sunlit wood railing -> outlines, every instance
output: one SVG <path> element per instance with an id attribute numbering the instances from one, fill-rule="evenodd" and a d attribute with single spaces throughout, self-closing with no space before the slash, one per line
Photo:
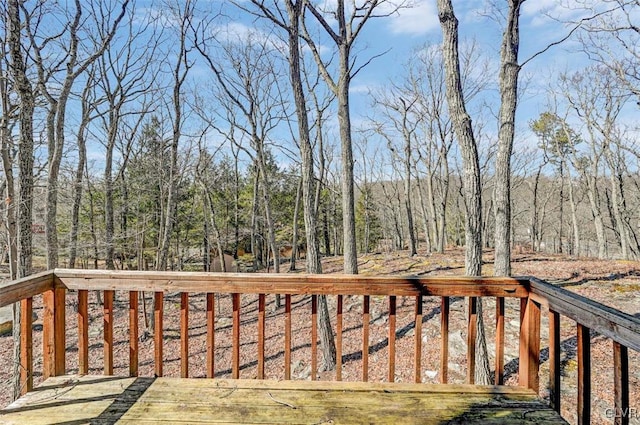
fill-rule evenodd
<path id="1" fill-rule="evenodd" d="M 167 293 L 180 293 L 180 377 L 189 377 L 189 326 L 189 296 L 206 293 L 206 376 L 212 378 L 215 372 L 215 297 L 230 293 L 232 302 L 231 363 L 231 378 L 240 378 L 240 334 L 241 324 L 241 295 L 257 294 L 257 379 L 265 378 L 265 355 L 266 295 L 284 294 L 284 379 L 291 379 L 292 294 L 311 296 L 311 378 L 316 380 L 318 369 L 318 334 L 317 321 L 319 296 L 336 296 L 335 330 L 337 355 L 336 380 L 342 380 L 343 336 L 343 301 L 345 296 L 362 296 L 362 382 L 369 379 L 370 324 L 371 318 L 370 302 L 372 296 L 386 297 L 388 301 L 388 381 L 394 382 L 396 363 L 396 325 L 397 297 L 409 297 L 415 299 L 414 324 L 414 381 L 421 383 L 423 297 L 440 297 L 441 332 L 439 374 L 441 383 L 448 383 L 450 303 L 453 297 L 468 297 L 467 326 L 467 383 L 474 383 L 477 297 L 495 297 L 495 384 L 504 384 L 505 314 L 505 298 L 520 299 L 519 360 L 519 385 L 539 392 L 541 306 L 549 309 L 549 386 L 551 406 L 560 413 L 560 316 L 577 322 L 578 402 L 578 423 L 589 423 L 591 412 L 590 331 L 597 332 L 613 340 L 615 412 L 629 412 L 629 381 L 628 348 L 640 351 L 640 320 L 588 299 L 534 278 L 402 277 L 386 277 L 326 275 L 224 274 L 212 273 L 98 271 L 58 269 L 0 285 L 0 307 L 17 302 L 21 302 L 21 381 L 23 394 L 33 389 L 33 297 L 42 294 L 43 304 L 43 378 L 66 373 L 65 308 L 68 296 L 77 296 L 78 370 L 81 375 L 89 373 L 89 291 L 103 291 L 103 370 L 106 375 L 114 374 L 114 294 L 118 291 L 128 293 L 129 347 L 129 374 L 137 377 L 139 362 L 139 292 L 154 293 L 154 374 L 163 376 L 164 300 Z M 621 415 L 615 419 L 619 423 L 628 423 L 628 417 Z"/>

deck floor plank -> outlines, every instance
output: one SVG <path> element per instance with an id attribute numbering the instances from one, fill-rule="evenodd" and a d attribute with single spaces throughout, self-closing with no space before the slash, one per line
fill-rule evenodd
<path id="1" fill-rule="evenodd" d="M 0 424 L 53 424 L 76 425 L 87 423 L 96 424 L 149 424 L 153 423 L 200 424 L 368 424 L 420 424 L 463 423 L 502 424 L 516 423 L 565 424 L 560 416 L 528 390 L 514 387 L 486 387 L 463 385 L 396 384 L 351 382 L 232 380 L 165 378 L 124 378 L 89 376 L 63 376 L 50 379 L 0 412 Z"/>

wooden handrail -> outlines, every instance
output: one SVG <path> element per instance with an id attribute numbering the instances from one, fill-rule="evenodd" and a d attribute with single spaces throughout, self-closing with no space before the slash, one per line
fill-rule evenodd
<path id="1" fill-rule="evenodd" d="M 637 351 L 640 351 L 640 319 L 634 317 L 590 299 L 540 280 L 530 276 L 529 281 L 531 298 L 550 309 L 607 337 Z"/>
<path id="2" fill-rule="evenodd" d="M 152 292 L 155 300 L 154 362 L 156 375 L 163 375 L 163 323 L 165 294 L 180 293 L 180 376 L 189 377 L 189 294 L 206 293 L 206 376 L 213 377 L 215 373 L 215 318 L 214 299 L 222 294 L 230 294 L 232 302 L 231 361 L 228 367 L 233 378 L 240 377 L 241 364 L 240 345 L 242 295 L 257 294 L 257 378 L 265 378 L 265 294 L 281 294 L 285 295 L 284 318 L 284 379 L 292 379 L 292 295 L 311 295 L 311 378 L 316 379 L 318 330 L 315 322 L 318 314 L 317 295 L 337 295 L 336 318 L 338 365 L 335 379 L 342 380 L 343 330 L 343 296 L 362 296 L 362 381 L 368 381 L 371 343 L 370 326 L 373 296 L 388 297 L 388 381 L 394 381 L 396 365 L 396 297 L 414 298 L 415 304 L 414 381 L 421 382 L 423 298 L 427 296 L 440 297 L 441 342 L 440 382 L 448 383 L 448 348 L 450 303 L 457 297 L 469 297 L 467 381 L 472 384 L 475 353 L 476 298 L 481 297 L 496 297 L 496 338 L 495 381 L 501 385 L 504 371 L 505 317 L 505 298 L 520 298 L 520 343 L 519 384 L 536 391 L 539 387 L 541 307 L 549 308 L 549 398 L 553 408 L 560 413 L 560 319 L 565 317 L 577 322 L 578 392 L 578 423 L 589 423 L 591 413 L 591 387 L 590 340 L 594 332 L 613 339 L 615 412 L 629 412 L 629 392 L 628 347 L 640 352 L 640 319 L 532 277 L 507 278 L 467 277 L 409 277 L 333 275 L 152 272 L 57 269 L 0 285 L 0 307 L 20 301 L 23 305 L 21 376 L 24 393 L 33 387 L 32 321 L 33 297 L 43 293 L 43 377 L 64 374 L 66 357 L 65 316 L 67 290 L 78 290 L 78 370 L 82 375 L 89 372 L 88 357 L 88 290 L 104 291 L 103 332 L 104 374 L 113 374 L 114 344 L 112 328 L 115 316 L 115 290 L 128 293 L 129 343 L 129 375 L 137 376 L 139 354 L 138 337 L 139 291 Z M 628 424 L 628 418 L 622 418 L 615 423 Z"/>
<path id="3" fill-rule="evenodd" d="M 46 271 L 16 280 L 7 282 L 0 284 L 0 308 L 41 294 L 48 290 L 53 289 L 54 283 L 54 273 L 51 271 Z"/>

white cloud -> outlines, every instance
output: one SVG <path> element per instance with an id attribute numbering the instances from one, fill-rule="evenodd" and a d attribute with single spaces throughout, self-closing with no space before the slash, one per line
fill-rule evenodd
<path id="1" fill-rule="evenodd" d="M 389 17 L 388 24 L 392 32 L 396 34 L 423 35 L 439 28 L 439 22 L 437 9 L 434 0 L 415 0 L 409 3 L 413 7 L 402 8 Z M 392 2 L 383 4 L 385 8 L 395 7 Z"/>

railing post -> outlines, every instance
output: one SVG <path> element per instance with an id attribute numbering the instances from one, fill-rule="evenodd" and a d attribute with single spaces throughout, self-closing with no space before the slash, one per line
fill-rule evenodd
<path id="1" fill-rule="evenodd" d="M 54 288 L 43 293 L 44 314 L 43 317 L 43 373 L 44 379 L 54 376 L 64 375 L 65 371 L 65 352 L 66 348 L 65 333 L 65 298 L 66 292 L 64 288 L 60 287 L 56 287 L 54 281 Z"/>
<path id="2" fill-rule="evenodd" d="M 521 315 L 520 338 L 519 377 L 519 385 L 533 390 L 537 393 L 539 389 L 539 375 L 540 343 L 540 305 L 530 298 L 525 298 L 521 303 Z"/>
<path id="3" fill-rule="evenodd" d="M 20 312 L 21 316 L 20 321 L 21 330 L 20 351 L 20 396 L 25 394 L 33 389 L 33 315 L 33 298 L 29 297 L 20 301 Z"/>
<path id="4" fill-rule="evenodd" d="M 578 371 L 578 387 L 577 408 L 578 424 L 591 424 L 591 366 L 590 343 L 590 329 L 579 323 L 577 325 L 577 349 Z"/>

